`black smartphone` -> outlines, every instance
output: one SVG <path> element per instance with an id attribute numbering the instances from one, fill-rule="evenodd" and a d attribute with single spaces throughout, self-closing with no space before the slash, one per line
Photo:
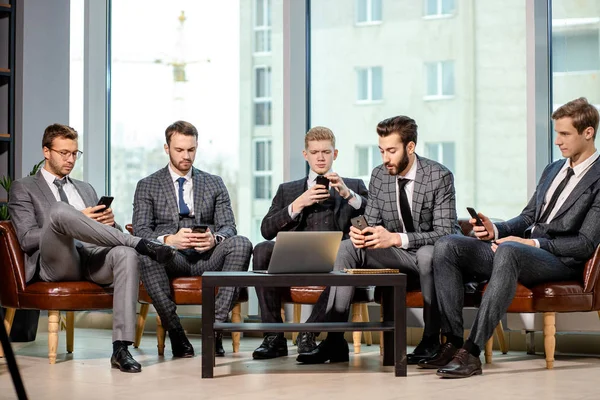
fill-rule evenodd
<path id="1" fill-rule="evenodd" d="M 360 215 L 350 220 L 352 225 L 356 228 L 362 231 L 364 229 L 369 226 L 364 215 Z M 364 234 L 366 235 L 365 236 L 371 235 L 373 233 L 369 232 Z"/>
<path id="2" fill-rule="evenodd" d="M 208 229 L 208 225 L 204 224 L 200 224 L 198 225 L 194 225 L 192 229 L 192 232 L 195 233 L 206 233 L 207 229 Z"/>
<path id="3" fill-rule="evenodd" d="M 329 189 L 329 185 L 330 181 L 324 176 L 321 175 L 317 176 L 315 180 L 316 184 L 324 185 L 328 191 Z"/>
<path id="4" fill-rule="evenodd" d="M 106 207 L 103 209 L 107 209 L 111 206 L 113 199 L 114 201 L 114 197 L 108 196 L 102 196 L 99 200 L 97 205 L 103 205 Z"/>
<path id="5" fill-rule="evenodd" d="M 476 221 L 476 225 L 479 226 L 484 226 L 483 222 L 473 207 L 467 207 L 467 210 L 473 219 L 474 218 Z"/>

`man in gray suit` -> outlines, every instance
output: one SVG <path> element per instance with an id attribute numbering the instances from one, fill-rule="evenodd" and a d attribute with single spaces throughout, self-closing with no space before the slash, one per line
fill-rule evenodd
<path id="1" fill-rule="evenodd" d="M 449 378 L 463 378 L 482 373 L 479 357 L 481 351 L 511 303 L 519 282 L 528 287 L 547 282 L 581 280 L 584 266 L 600 243 L 600 167 L 594 141 L 599 123 L 599 111 L 583 97 L 560 106 L 552 115 L 557 136 L 555 142 L 565 159 L 549 164 L 543 172 L 535 192 L 521 214 L 505 222 L 493 224 L 484 214 L 479 214 L 483 226 L 477 226 L 475 218 L 471 220 L 477 239 L 463 236 L 449 236 L 436 243 L 434 253 L 434 273 L 437 293 L 442 313 L 442 334 L 448 339 L 435 358 L 419 364 L 423 368 L 438 369 L 437 376 Z M 489 280 L 467 341 L 463 342 L 463 280 L 464 275 L 477 277 L 481 280 Z"/>
<path id="2" fill-rule="evenodd" d="M 434 243 L 441 237 L 459 231 L 455 207 L 455 192 L 452 173 L 444 166 L 436 162 L 416 155 L 415 148 L 417 141 L 417 126 L 414 120 L 405 116 L 397 116 L 382 121 L 378 124 L 379 146 L 384 163 L 373 170 L 369 187 L 369 198 L 365 213 L 366 219 L 369 226 L 361 230 L 353 226 L 350 230 L 350 239 L 342 242 L 335 263 L 335 270 L 350 268 L 393 268 L 419 278 L 424 300 L 424 318 L 425 326 L 423 338 L 413 353 L 408 355 L 408 362 L 413 363 L 433 356 L 439 347 L 439 314 L 433 281 L 431 261 Z M 296 360 L 303 363 L 316 363 L 348 361 L 349 357 L 348 345 L 341 333 L 331 333 L 313 352 L 300 354 Z M 329 321 L 347 321 L 354 287 L 332 287 L 328 298 L 327 317 Z"/>
<path id="3" fill-rule="evenodd" d="M 169 262 L 175 255 L 174 249 L 123 233 L 115 222 L 112 210 L 103 205 L 97 205 L 98 199 L 96 192 L 90 184 L 68 177 L 81 153 L 78 149 L 78 134 L 73 128 L 58 124 L 47 126 L 43 136 L 42 145 L 45 162 L 44 166 L 36 175 L 14 181 L 10 190 L 8 207 L 20 245 L 25 254 L 27 282 L 38 279 L 49 282 L 87 280 L 100 284 L 114 287 L 113 319 L 113 355 L 111 359 L 112 366 L 126 372 L 140 372 L 141 368 L 128 351 L 126 347 L 134 341 L 136 321 L 136 306 L 139 285 L 138 254 L 148 255 L 159 262 Z"/>
<path id="4" fill-rule="evenodd" d="M 198 131 L 191 123 L 183 121 L 177 121 L 166 128 L 164 149 L 169 158 L 169 165 L 138 182 L 134 198 L 133 228 L 136 235 L 148 239 L 156 239 L 179 250 L 174 259 L 165 266 L 148 259 L 142 260 L 141 277 L 164 326 L 168 331 L 174 357 L 194 357 L 194 350 L 182 328 L 171 293 L 169 278 L 183 276 L 200 276 L 205 271 L 247 271 L 252 252 L 252 243 L 245 237 L 236 235 L 236 228 L 228 191 L 220 177 L 193 168 L 198 142 Z M 220 287 L 216 298 L 215 319 L 218 323 L 226 321 L 239 292 L 239 287 Z M 215 350 L 217 356 L 223 356 L 222 335 L 217 334 Z"/>

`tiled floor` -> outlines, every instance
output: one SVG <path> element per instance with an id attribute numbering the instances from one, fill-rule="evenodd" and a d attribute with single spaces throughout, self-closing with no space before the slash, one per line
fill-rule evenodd
<path id="1" fill-rule="evenodd" d="M 494 364 L 484 367 L 484 375 L 462 380 L 445 380 L 437 378 L 432 371 L 425 371 L 409 365 L 408 378 L 394 378 L 390 367 L 382 367 L 378 347 L 363 345 L 361 355 L 351 357 L 350 363 L 312 366 L 299 365 L 295 363 L 296 349 L 290 346 L 290 357 L 266 361 L 253 361 L 250 352 L 261 343 L 258 338 L 242 338 L 240 354 L 231 354 L 231 340 L 226 340 L 227 357 L 218 360 L 214 379 L 201 379 L 201 356 L 190 359 L 171 359 L 169 345 L 164 358 L 157 357 L 155 335 L 146 334 L 139 349 L 131 352 L 144 367 L 141 374 L 125 374 L 109 367 L 110 345 L 110 330 L 77 329 L 75 333 L 75 353 L 67 356 L 62 331 L 57 364 L 48 365 L 46 335 L 41 333 L 35 343 L 15 344 L 18 362 L 30 399 L 169 399 L 305 399 L 375 399 L 379 400 L 409 398 L 421 400 L 432 399 L 600 399 L 597 380 L 600 375 L 600 358 L 558 356 L 554 370 L 546 370 L 542 355 L 530 356 L 520 352 L 510 352 L 506 356 L 496 352 Z M 15 395 L 5 361 L 0 360 L 0 399 L 13 399 Z M 200 337 L 190 337 L 197 351 L 201 349 Z"/>

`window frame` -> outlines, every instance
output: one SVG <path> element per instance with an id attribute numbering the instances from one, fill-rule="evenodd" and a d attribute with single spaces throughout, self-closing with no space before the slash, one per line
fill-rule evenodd
<path id="1" fill-rule="evenodd" d="M 253 126 L 258 127 L 262 127 L 271 126 L 272 122 L 272 94 L 271 79 L 272 69 L 270 65 L 262 64 L 260 65 L 255 65 L 253 68 L 253 110 L 252 114 L 253 118 Z M 257 111 L 256 104 L 270 104 L 268 120 L 268 123 L 264 124 L 257 124 Z M 258 75 L 258 71 L 263 69 L 266 70 L 265 92 L 266 96 L 259 97 L 257 88 L 259 84 Z"/>
<path id="2" fill-rule="evenodd" d="M 424 66 L 425 72 L 425 93 L 423 97 L 425 101 L 429 101 L 444 100 L 453 99 L 456 95 L 456 82 L 455 78 L 456 72 L 455 67 L 452 75 L 453 85 L 453 94 L 443 94 L 444 80 L 444 71 L 443 64 L 451 62 L 454 66 L 454 60 L 441 60 L 439 61 L 425 62 Z M 429 84 L 428 65 L 436 64 L 436 94 L 428 94 L 429 87 L 428 82 Z"/>
<path id="3" fill-rule="evenodd" d="M 443 4 L 445 0 L 436 0 L 436 14 L 428 14 L 427 3 L 428 0 L 423 0 L 423 19 L 441 19 L 450 18 L 454 16 L 456 12 L 457 7 L 456 0 L 454 0 L 454 5 L 453 9 L 451 13 L 443 13 Z"/>
<path id="4" fill-rule="evenodd" d="M 369 104 L 378 104 L 384 102 L 383 89 L 384 88 L 383 81 L 383 66 L 371 66 L 369 67 L 356 67 L 355 70 L 357 82 L 356 104 L 362 104 L 360 105 Z M 381 68 L 381 99 L 373 99 L 373 68 Z M 367 99 L 359 99 L 358 86 L 359 72 L 367 70 Z"/>
<path id="5" fill-rule="evenodd" d="M 364 21 L 358 21 L 361 0 L 355 0 L 355 15 L 354 22 L 356 26 L 368 26 L 381 25 L 383 22 L 383 0 L 368 0 L 364 0 L 365 8 L 364 12 L 366 17 Z M 381 13 L 381 17 L 378 21 L 373 19 L 373 1 L 378 1 L 380 4 Z"/>
<path id="6" fill-rule="evenodd" d="M 253 13 L 253 28 L 252 51 L 254 56 L 270 55 L 272 51 L 272 35 L 271 16 L 270 18 L 272 7 L 271 0 L 254 0 Z M 261 25 L 258 25 L 259 2 L 263 2 L 264 6 L 262 10 L 263 11 L 262 20 L 265 22 Z M 262 46 L 263 50 L 257 50 L 259 41 L 257 41 L 257 35 L 260 31 L 264 33 Z"/>
<path id="7" fill-rule="evenodd" d="M 273 153 L 272 148 L 273 142 L 271 137 L 255 137 L 252 142 L 253 143 L 252 148 L 253 153 L 252 160 L 252 200 L 271 200 L 273 195 L 272 191 L 273 165 Z M 256 177 L 266 177 L 269 184 L 267 187 L 267 197 L 257 197 Z M 258 153 L 258 146 L 260 142 L 266 144 L 269 150 L 263 155 L 266 157 L 263 161 L 266 168 L 262 170 L 257 169 Z"/>

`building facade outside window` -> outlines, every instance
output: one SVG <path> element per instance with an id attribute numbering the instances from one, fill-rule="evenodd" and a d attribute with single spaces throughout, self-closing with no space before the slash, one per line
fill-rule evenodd
<path id="1" fill-rule="evenodd" d="M 267 66 L 255 66 L 255 84 L 254 113 L 254 117 L 255 125 L 259 126 L 266 125 L 271 125 L 271 107 L 272 103 L 271 94 L 271 67 Z"/>
<path id="2" fill-rule="evenodd" d="M 269 200 L 272 198 L 272 177 L 273 173 L 272 166 L 272 143 L 270 139 L 254 139 L 254 157 L 255 159 L 253 172 L 254 180 L 254 198 Z"/>
<path id="3" fill-rule="evenodd" d="M 365 103 L 383 100 L 383 84 L 382 67 L 369 67 L 367 68 L 357 68 L 356 72 L 357 80 L 357 102 Z"/>
<path id="4" fill-rule="evenodd" d="M 455 13 L 455 0 L 424 0 L 424 6 L 425 8 L 424 12 L 426 17 L 438 17 L 449 16 Z"/>
<path id="5" fill-rule="evenodd" d="M 364 24 L 368 24 L 381 23 L 382 19 L 382 0 L 356 0 L 356 25 Z"/>
<path id="6" fill-rule="evenodd" d="M 425 63 L 426 79 L 426 99 L 434 99 L 452 97 L 455 93 L 454 70 L 454 61 L 440 61 L 436 62 L 431 62 Z"/>
<path id="7" fill-rule="evenodd" d="M 254 19 L 254 53 L 271 53 L 271 0 L 255 0 Z"/>

